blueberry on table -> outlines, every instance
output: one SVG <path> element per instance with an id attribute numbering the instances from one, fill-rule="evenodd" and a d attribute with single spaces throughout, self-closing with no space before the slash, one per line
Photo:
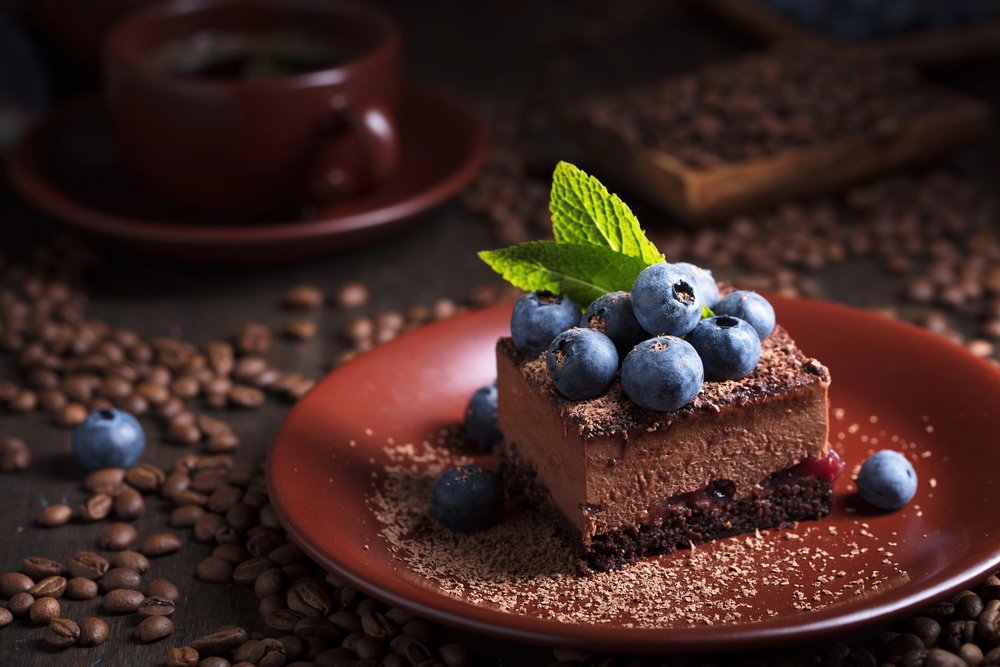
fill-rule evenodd
<path id="1" fill-rule="evenodd" d="M 702 361 L 694 347 L 682 339 L 672 336 L 658 336 L 638 344 L 625 358 L 621 370 L 621 381 L 623 390 L 630 399 L 642 408 L 658 411 L 673 411 L 689 403 L 699 392 L 704 380 L 704 370 Z"/>
<path id="2" fill-rule="evenodd" d="M 776 320 L 774 308 L 763 296 L 751 291 L 737 290 L 723 297 L 713 310 L 715 315 L 728 315 L 745 321 L 753 327 L 761 340 L 765 340 L 774 330 Z"/>
<path id="3" fill-rule="evenodd" d="M 572 328 L 560 334 L 553 340 L 546 353 L 546 365 L 548 373 L 558 391 L 569 400 L 578 401 L 595 398 L 606 393 L 616 377 L 618 369 L 618 352 L 612 340 L 600 332 L 587 328 Z"/>
<path id="4" fill-rule="evenodd" d="M 146 439 L 142 426 L 131 413 L 112 408 L 102 408 L 91 413 L 74 431 L 72 439 L 74 457 L 87 471 L 107 467 L 129 468 L 139 459 L 145 447 Z"/>
<path id="5" fill-rule="evenodd" d="M 910 462 L 901 453 L 891 450 L 881 450 L 868 458 L 863 464 L 856 480 L 858 491 L 862 498 L 872 505 L 881 509 L 892 510 L 905 506 L 914 496 L 917 486 L 917 476 Z"/>
<path id="6" fill-rule="evenodd" d="M 495 471 L 475 465 L 461 465 L 446 470 L 439 476 L 434 485 L 431 508 L 432 515 L 446 527 L 457 532 L 469 532 L 485 528 L 495 523 L 501 515 L 503 504 L 503 492 L 499 476 Z"/>
<path id="7" fill-rule="evenodd" d="M 587 308 L 578 325 L 583 328 L 589 328 L 604 334 L 615 344 L 619 357 L 623 358 L 635 345 L 650 336 L 637 320 L 633 311 L 631 295 L 627 292 L 618 291 L 604 294 L 593 301 Z"/>
<path id="8" fill-rule="evenodd" d="M 481 387 L 475 391 L 466 407 L 464 422 L 465 428 L 469 437 L 478 444 L 487 449 L 499 443 L 502 439 L 502 435 L 497 427 L 497 404 L 498 398 L 496 382 Z"/>
<path id="9" fill-rule="evenodd" d="M 698 353 L 702 360 L 706 379 L 719 381 L 726 380 L 738 380 L 749 374 L 756 366 L 761 354 L 761 341 L 753 327 L 741 319 L 725 315 L 719 315 L 702 320 L 686 338 Z"/>
<path id="10" fill-rule="evenodd" d="M 702 305 L 695 281 L 689 272 L 667 263 L 658 263 L 648 267 L 639 274 L 633 285 L 632 292 L 632 306 L 636 317 L 644 329 L 652 335 L 661 335 L 681 336 L 691 332 L 701 319 Z"/>
<path id="11" fill-rule="evenodd" d="M 713 309 L 720 299 L 719 289 L 716 281 L 711 271 L 690 263 L 684 262 L 678 262 L 673 265 L 689 272 L 695 281 L 702 303 L 709 308 Z"/>
<path id="12" fill-rule="evenodd" d="M 580 313 L 579 307 L 570 299 L 547 291 L 537 291 L 523 295 L 515 304 L 511 319 L 511 335 L 514 343 L 518 350 L 529 356 L 536 356 L 546 350 L 553 339 L 560 333 L 578 324 Z"/>

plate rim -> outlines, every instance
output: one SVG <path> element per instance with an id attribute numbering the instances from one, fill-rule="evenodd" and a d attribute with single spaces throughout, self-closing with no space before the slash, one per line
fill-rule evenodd
<path id="1" fill-rule="evenodd" d="M 315 561 L 364 594 L 443 625 L 496 638 L 544 646 L 638 653 L 717 653 L 785 646 L 820 640 L 827 640 L 898 618 L 929 603 L 950 596 L 1000 569 L 1000 546 L 978 555 L 958 573 L 930 576 L 930 584 L 907 594 L 903 586 L 866 599 L 883 601 L 877 604 L 840 613 L 838 604 L 809 612 L 791 623 L 768 619 L 744 624 L 679 628 L 626 628 L 611 624 L 574 624 L 511 614 L 487 607 L 482 607 L 423 588 L 434 599 L 435 605 L 408 598 L 404 593 L 369 581 L 306 539 L 276 490 L 271 462 L 275 451 L 295 421 L 297 413 L 309 408 L 307 400 L 297 403 L 282 422 L 267 453 L 267 485 L 274 513 L 292 541 Z M 909 335 L 920 336 L 926 343 L 937 346 L 954 344 L 915 325 L 866 310 L 824 300 L 782 297 L 774 294 L 764 294 L 779 310 L 800 304 L 852 313 Z M 406 333 L 384 345 L 406 345 L 408 337 L 426 330 L 429 337 L 437 329 L 453 326 L 457 318 L 488 319 L 509 313 L 513 301 L 474 311 Z M 1000 380 L 1000 369 L 956 345 L 953 351 Z M 380 346 L 324 376 L 309 393 L 334 380 L 341 369 L 379 351 Z M 417 585 L 397 578 L 403 587 Z"/>

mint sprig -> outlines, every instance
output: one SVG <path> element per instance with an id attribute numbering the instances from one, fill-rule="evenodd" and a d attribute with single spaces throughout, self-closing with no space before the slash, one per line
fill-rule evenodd
<path id="1" fill-rule="evenodd" d="M 579 243 L 607 247 L 623 255 L 642 259 L 648 265 L 664 261 L 662 253 L 647 238 L 636 217 L 625 203 L 616 195 L 611 192 L 593 176 L 566 162 L 559 162 L 554 171 L 549 207 L 552 217 L 553 235 L 557 243 Z"/>
<path id="2" fill-rule="evenodd" d="M 594 177 L 567 162 L 559 162 L 555 168 L 550 198 L 554 241 L 532 241 L 496 250 L 478 252 L 481 259 L 509 282 L 526 291 L 545 290 L 566 295 L 583 309 L 602 294 L 615 291 L 629 291 L 641 271 L 651 265 L 665 261 L 664 256 L 646 236 L 637 219 L 627 205 Z M 711 317 L 712 311 L 703 306 L 702 317 Z"/>
<path id="3" fill-rule="evenodd" d="M 647 265 L 642 259 L 621 254 L 607 247 L 574 243 L 561 243 L 549 241 L 533 241 L 497 250 L 480 252 L 479 257 L 514 285 L 527 291 L 545 290 L 566 295 L 583 309 L 594 300 L 607 292 L 630 289 L 636 277 Z"/>

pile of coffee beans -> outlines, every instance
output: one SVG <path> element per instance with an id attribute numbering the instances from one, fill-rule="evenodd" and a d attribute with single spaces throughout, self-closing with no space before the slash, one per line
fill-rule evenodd
<path id="1" fill-rule="evenodd" d="M 881 58 L 853 56 L 831 49 L 804 47 L 779 49 L 765 55 L 748 56 L 690 74 L 584 105 L 578 112 L 582 121 L 615 135 L 628 144 L 663 151 L 691 167 L 702 169 L 773 155 L 783 150 L 860 137 L 876 142 L 895 139 L 913 119 L 954 108 L 962 103 L 962 96 L 925 85 L 911 68 Z"/>

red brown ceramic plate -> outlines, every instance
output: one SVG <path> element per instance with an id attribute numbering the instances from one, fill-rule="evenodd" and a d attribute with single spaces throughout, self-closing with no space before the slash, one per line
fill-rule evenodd
<path id="1" fill-rule="evenodd" d="M 817 610 L 803 611 L 760 595 L 759 605 L 773 607 L 775 615 L 758 621 L 687 627 L 668 623 L 656 628 L 543 620 L 525 613 L 507 613 L 452 597 L 391 554 L 365 496 L 371 493 L 372 475 L 385 465 L 384 442 L 363 436 L 372 427 L 400 442 L 428 439 L 444 425 L 460 423 L 470 392 L 495 376 L 494 342 L 508 331 L 509 306 L 496 307 L 414 331 L 363 356 L 331 373 L 293 409 L 273 443 L 268 464 L 272 503 L 291 536 L 311 556 L 359 590 L 430 619 L 472 631 L 520 641 L 628 652 L 741 650 L 825 638 L 893 617 L 959 590 L 1000 566 L 1000 541 L 997 537 L 998 512 L 993 491 L 1000 458 L 1000 373 L 988 363 L 923 330 L 864 311 L 823 302 L 774 298 L 779 321 L 791 332 L 805 352 L 822 360 L 832 371 L 831 404 L 840 416 L 831 420 L 831 437 L 850 467 L 861 462 L 870 450 L 909 444 L 921 482 L 915 499 L 901 512 L 859 514 L 847 474 L 836 483 L 834 511 L 804 540 L 824 538 L 863 526 L 876 539 L 892 540 L 894 561 L 902 574 L 871 590 Z M 815 576 L 803 574 L 808 568 L 788 568 L 789 586 L 813 584 Z M 878 568 L 887 554 L 874 549 L 859 553 L 863 567 Z"/>
<path id="2" fill-rule="evenodd" d="M 488 144 L 482 124 L 464 108 L 437 93 L 409 86 L 401 101 L 400 130 L 402 163 L 390 180 L 369 192 L 305 210 L 298 219 L 254 221 L 222 220 L 180 207 L 150 190 L 126 167 L 115 141 L 108 114 L 99 96 L 85 97 L 56 112 L 24 138 L 9 159 L 13 184 L 27 200 L 64 223 L 111 240 L 163 256 L 231 264 L 284 260 L 345 250 L 414 221 L 416 216 L 452 197 L 477 174 L 486 157 Z"/>

